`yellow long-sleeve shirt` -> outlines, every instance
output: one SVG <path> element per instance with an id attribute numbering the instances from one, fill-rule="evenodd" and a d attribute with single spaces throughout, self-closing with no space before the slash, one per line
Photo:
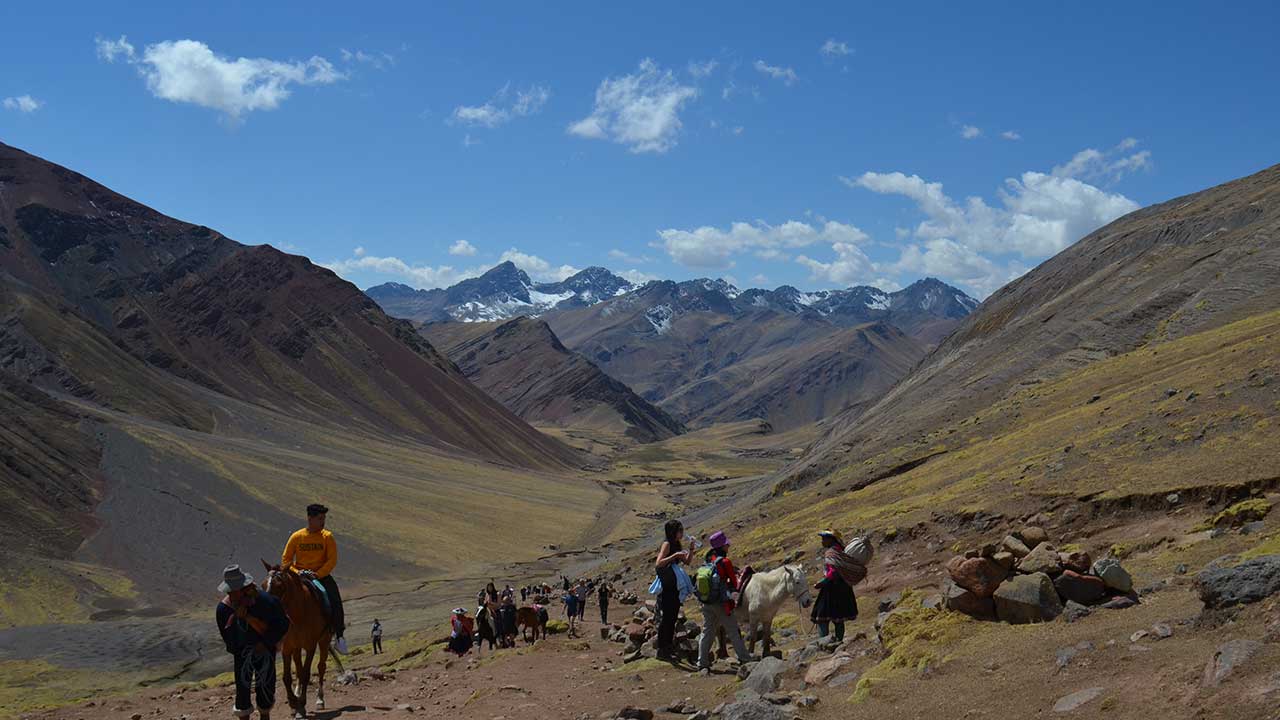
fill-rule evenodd
<path id="1" fill-rule="evenodd" d="M 302 528 L 291 535 L 283 552 L 281 566 L 286 569 L 308 570 L 314 572 L 319 579 L 328 576 L 336 565 L 338 557 L 336 542 L 331 532 L 325 529 L 317 533 L 310 532 L 308 528 Z"/>

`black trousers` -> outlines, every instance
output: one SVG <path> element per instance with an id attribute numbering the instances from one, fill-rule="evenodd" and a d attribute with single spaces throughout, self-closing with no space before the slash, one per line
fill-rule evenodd
<path id="1" fill-rule="evenodd" d="M 608 605 L 605 603 L 600 603 L 600 616 L 602 624 L 608 624 Z"/>
<path id="2" fill-rule="evenodd" d="M 382 641 L 380 636 L 375 636 L 372 638 L 373 652 L 376 654 L 382 652 Z"/>
<path id="3" fill-rule="evenodd" d="M 673 651 L 675 630 L 681 606 L 678 587 L 667 588 L 664 584 L 659 600 L 661 607 L 661 618 L 657 636 L 659 653 L 669 653 Z"/>
<path id="4" fill-rule="evenodd" d="M 235 697 L 235 714 L 247 718 L 253 709 L 252 695 L 256 694 L 257 707 L 260 711 L 269 710 L 274 706 L 276 681 L 274 652 L 256 654 L 252 646 L 242 649 L 234 655 Z"/>
<path id="5" fill-rule="evenodd" d="M 343 605 L 339 589 L 332 575 L 319 579 L 320 584 L 325 588 L 331 607 L 331 622 L 336 637 L 342 637 L 345 629 L 345 619 Z"/>

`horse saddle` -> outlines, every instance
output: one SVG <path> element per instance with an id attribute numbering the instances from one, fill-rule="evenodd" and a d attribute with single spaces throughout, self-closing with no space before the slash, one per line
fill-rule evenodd
<path id="1" fill-rule="evenodd" d="M 738 593 L 744 593 L 750 581 L 753 577 L 755 570 L 749 565 L 742 570 L 739 582 Z"/>
<path id="2" fill-rule="evenodd" d="M 317 579 L 312 579 L 307 582 L 308 586 L 313 595 L 319 600 L 323 608 L 326 617 L 332 617 L 332 607 L 330 599 L 326 590 L 321 582 Z"/>

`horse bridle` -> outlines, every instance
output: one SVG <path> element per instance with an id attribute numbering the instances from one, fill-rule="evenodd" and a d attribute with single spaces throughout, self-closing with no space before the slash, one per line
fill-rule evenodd
<path id="1" fill-rule="evenodd" d="M 802 570 L 797 570 L 794 572 L 800 575 L 798 584 L 800 589 L 800 593 L 793 595 L 801 607 L 807 607 L 811 600 L 809 587 Z M 795 581 L 795 576 L 792 568 L 787 568 L 786 572 L 789 580 Z"/>

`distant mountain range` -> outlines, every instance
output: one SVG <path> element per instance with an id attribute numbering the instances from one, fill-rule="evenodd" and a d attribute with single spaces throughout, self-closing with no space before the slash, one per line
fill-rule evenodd
<path id="1" fill-rule="evenodd" d="M 591 267 L 559 283 L 537 283 L 509 261 L 444 290 L 418 290 L 389 282 L 366 291 L 390 314 L 424 323 L 429 335 L 470 334 L 465 330 L 447 331 L 448 325 L 524 316 L 545 320 L 554 338 L 680 421 L 694 426 L 761 417 L 781 429 L 801 425 L 868 402 L 889 388 L 980 303 L 961 291 L 929 277 L 893 293 L 865 286 L 805 293 L 791 286 L 743 291 L 723 280 L 653 281 L 636 286 L 604 268 Z"/>
<path id="2" fill-rule="evenodd" d="M 509 319 L 518 316 L 539 317 L 553 312 L 588 307 L 657 285 L 677 289 L 675 304 L 654 310 L 651 320 L 660 326 L 668 309 L 672 314 L 690 311 L 741 313 L 763 308 L 824 319 L 844 327 L 883 319 L 910 332 L 922 330 L 937 320 L 955 320 L 967 316 L 980 302 L 956 288 L 928 277 L 900 291 L 888 292 L 867 285 L 844 289 L 803 292 L 789 285 L 772 290 L 758 289 L 741 290 L 721 279 L 697 279 L 683 282 L 655 281 L 638 286 L 602 267 L 589 267 L 557 283 L 536 283 L 510 260 L 494 267 L 478 277 L 464 280 L 446 289 L 419 290 L 400 283 L 386 283 L 369 288 L 366 293 L 392 315 L 420 322 L 479 322 Z"/>

